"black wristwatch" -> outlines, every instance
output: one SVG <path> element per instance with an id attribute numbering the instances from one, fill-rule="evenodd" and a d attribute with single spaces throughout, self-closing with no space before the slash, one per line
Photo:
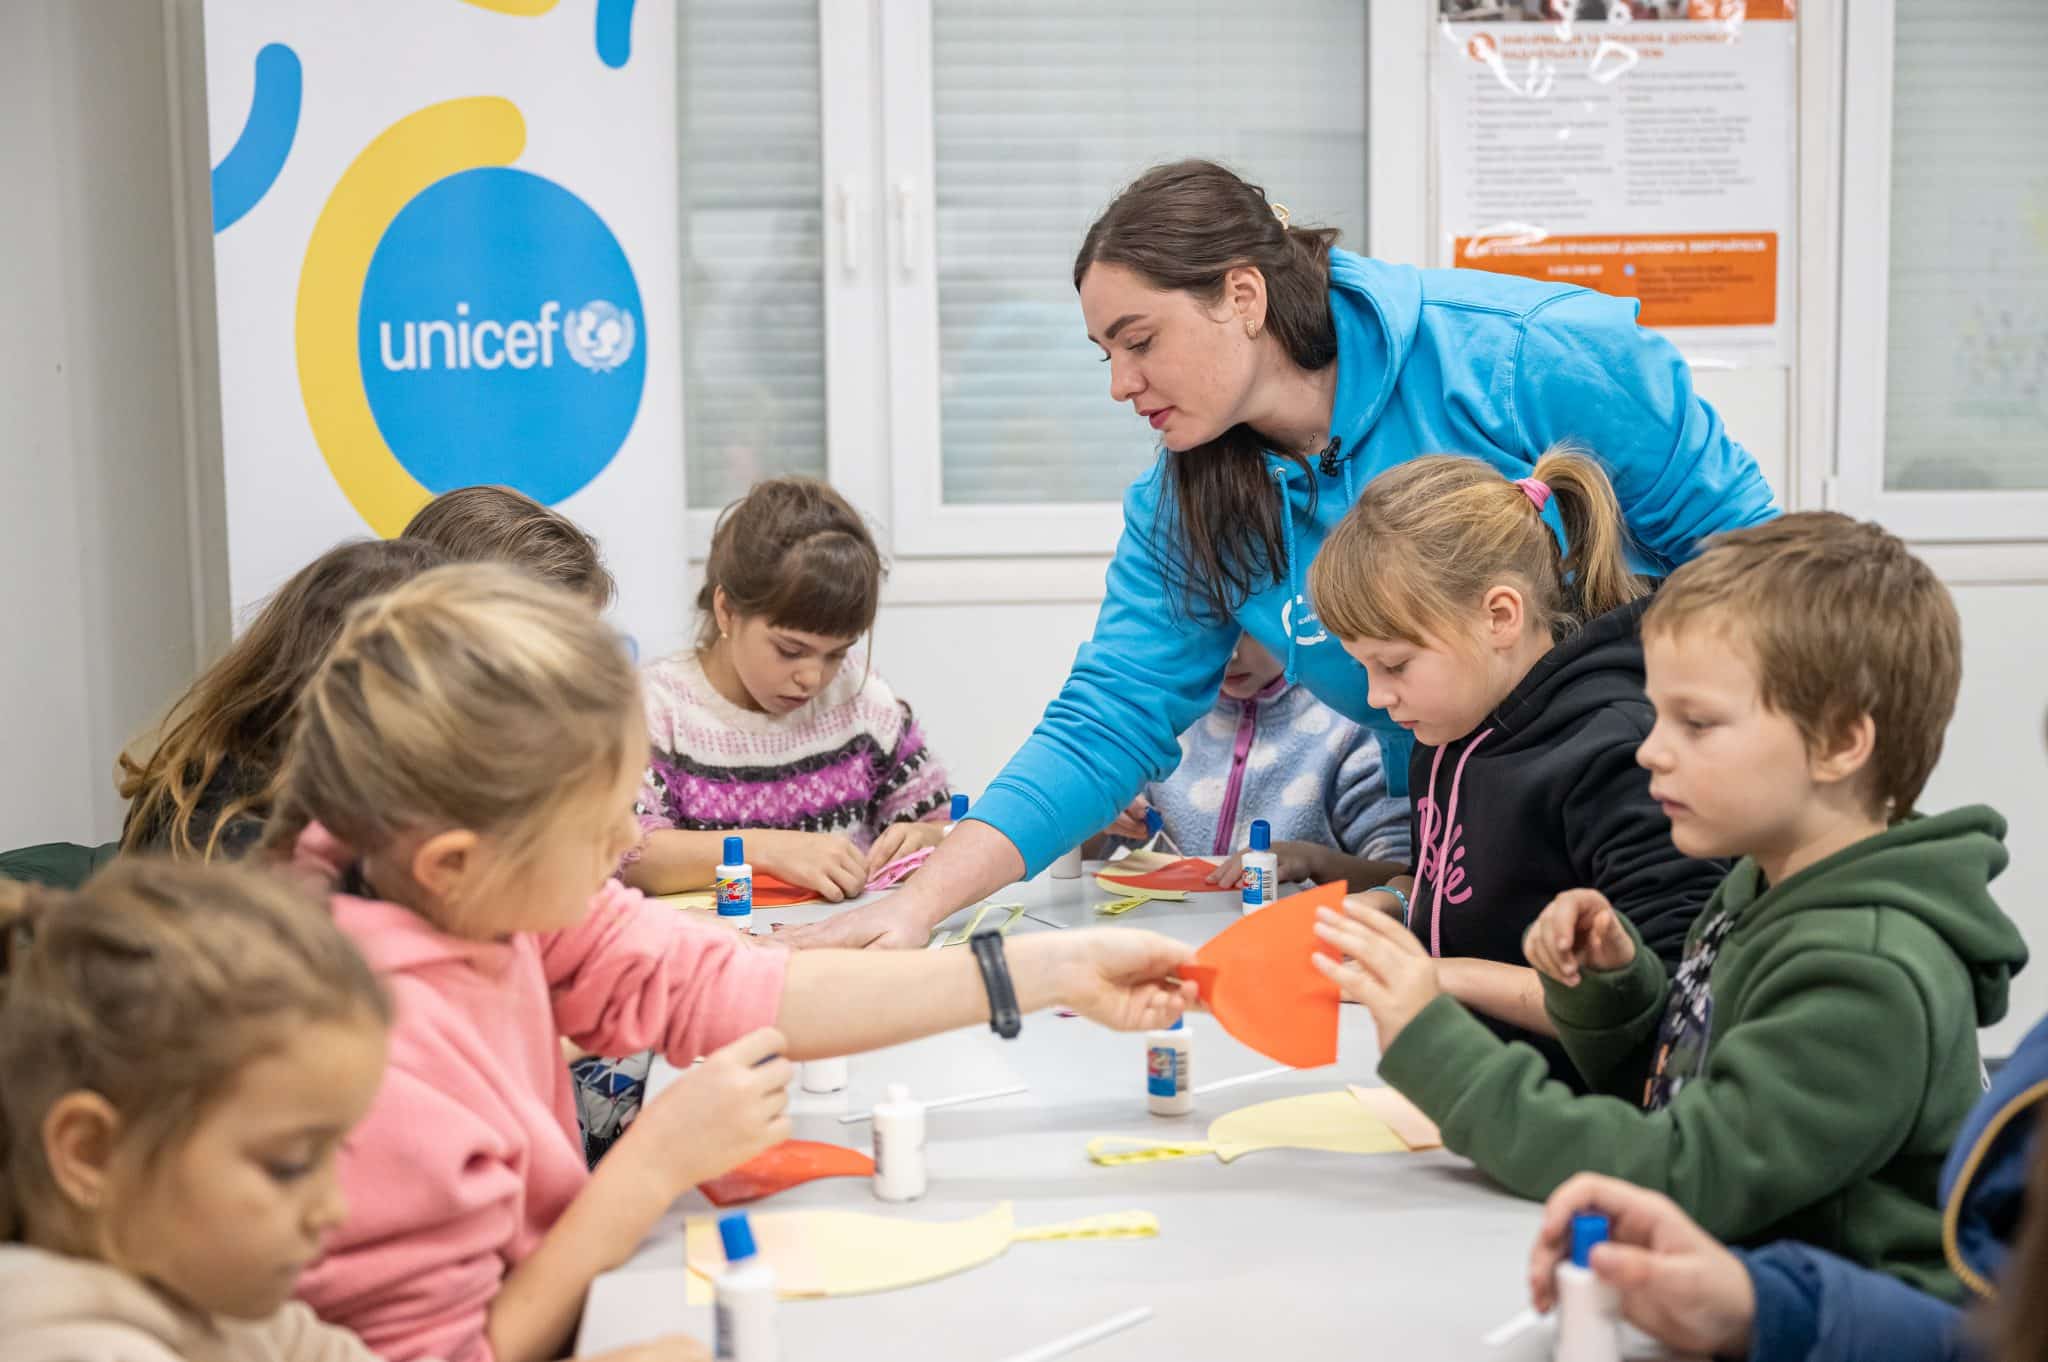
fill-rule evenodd
<path id="1" fill-rule="evenodd" d="M 1007 964 L 1003 935 L 995 929 L 985 929 L 974 934 L 970 943 L 981 972 L 990 1006 L 990 1027 L 1001 1039 L 1013 1039 L 1021 1032 L 1021 1016 Z"/>

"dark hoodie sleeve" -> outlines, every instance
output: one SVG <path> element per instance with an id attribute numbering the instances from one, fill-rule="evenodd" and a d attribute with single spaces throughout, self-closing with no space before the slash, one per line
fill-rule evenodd
<path id="1" fill-rule="evenodd" d="M 1650 774 L 1635 761 L 1636 751 L 1647 734 L 1647 722 L 1616 707 L 1603 711 L 1577 741 L 1587 743 L 1593 752 L 1564 801 L 1562 822 L 1569 856 L 1581 887 L 1598 890 L 1636 927 L 1639 938 L 1675 973 L 1691 925 L 1729 869 L 1725 862 L 1693 859 L 1680 852 L 1672 842 L 1669 820 L 1649 794 Z"/>
<path id="2" fill-rule="evenodd" d="M 1921 1292 L 1892 1277 L 1850 1263 L 1830 1253 L 1800 1243 L 1780 1242 L 1738 1255 L 1750 1276 L 1756 1303 L 1749 1362 L 1801 1359 L 1819 1362 L 1952 1362 L 1970 1355 L 1963 1314 L 1954 1306 Z"/>

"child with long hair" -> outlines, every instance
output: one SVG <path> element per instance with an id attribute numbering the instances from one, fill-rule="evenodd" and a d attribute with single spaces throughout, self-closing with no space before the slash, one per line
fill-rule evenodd
<path id="1" fill-rule="evenodd" d="M 386 1083 L 341 1157 L 352 1211 L 300 1291 L 326 1319 L 349 1326 L 395 1362 L 432 1354 L 455 1361 L 538 1362 L 560 1355 L 593 1277 L 625 1260 L 675 1197 L 785 1138 L 791 1061 L 861 1051 L 990 1018 L 990 995 L 973 952 L 787 952 L 647 900 L 610 877 L 639 830 L 631 811 L 648 753 L 638 680 L 615 635 L 573 597 L 501 566 L 444 566 L 357 610 L 305 692 L 271 842 L 338 882 L 331 912 L 384 977 L 398 1013 Z M 1152 933 L 1114 929 L 1034 933 L 1000 947 L 1023 1011 L 1059 1004 L 1124 1030 L 1165 1024 L 1182 1012 L 1193 988 L 1171 977 L 1193 951 Z M 689 1072 L 645 1108 L 594 1172 L 585 1167 L 559 1035 L 601 1056 L 655 1048 Z"/>
<path id="2" fill-rule="evenodd" d="M 1522 935 L 1554 896 L 1570 888 L 1596 886 L 1636 925 L 1648 949 L 1674 966 L 1691 923 L 1728 868 L 1681 852 L 1634 756 L 1655 718 L 1645 694 L 1640 622 L 1651 589 L 1628 568 L 1627 532 L 1609 480 L 1592 458 L 1566 447 L 1545 452 L 1528 477 L 1513 481 L 1476 458 L 1418 457 L 1374 479 L 1310 565 L 1310 594 L 1325 625 L 1367 672 L 1370 701 L 1415 736 L 1407 784 L 1414 802 L 1411 872 L 1368 900 L 1402 916 L 1441 964 L 1444 986 L 1502 1035 L 1539 1044 L 1560 1079 L 1580 1082 L 1545 1015 L 1539 977 L 1523 960 Z M 1544 513 L 1554 506 L 1564 543 Z"/>
<path id="3" fill-rule="evenodd" d="M 215 859 L 240 857 L 257 844 L 274 802 L 277 778 L 297 698 L 352 606 L 444 561 L 441 551 L 422 542 L 371 540 L 338 544 L 293 575 L 267 600 L 244 631 L 172 706 L 147 756 L 134 749 L 120 755 L 119 793 L 130 802 L 120 844 L 125 851 L 164 851 L 181 858 Z"/>
<path id="4" fill-rule="evenodd" d="M 723 512 L 712 538 L 699 597 L 700 633 L 696 646 L 646 668 L 647 720 L 653 751 L 637 804 L 645 838 L 624 867 L 627 882 L 655 894 L 709 885 L 726 834 L 741 833 L 752 865 L 836 902 L 860 894 L 872 873 L 894 858 L 937 844 L 950 796 L 947 778 L 910 709 L 854 649 L 873 626 L 884 569 L 862 517 L 831 487 L 812 478 L 786 477 L 762 481 Z"/>

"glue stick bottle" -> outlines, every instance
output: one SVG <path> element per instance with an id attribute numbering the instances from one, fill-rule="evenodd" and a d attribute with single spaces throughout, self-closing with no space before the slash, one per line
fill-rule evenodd
<path id="1" fill-rule="evenodd" d="M 846 1057 L 840 1056 L 802 1062 L 799 1067 L 799 1084 L 804 1092 L 823 1094 L 841 1091 L 848 1085 L 849 1065 Z"/>
<path id="2" fill-rule="evenodd" d="M 1277 857 L 1270 849 L 1270 825 L 1265 819 L 1254 819 L 1250 827 L 1250 848 L 1242 858 L 1242 876 L 1241 913 L 1248 914 L 1275 901 L 1277 894 Z"/>
<path id="3" fill-rule="evenodd" d="M 873 1155 L 876 1168 L 872 1184 L 879 1200 L 904 1203 L 923 1196 L 927 1188 L 927 1174 L 925 1162 L 926 1123 L 924 1105 L 911 1099 L 904 1084 L 890 1084 L 885 1101 L 876 1105 L 872 1113 Z"/>
<path id="4" fill-rule="evenodd" d="M 1147 1098 L 1149 1110 L 1155 1115 L 1168 1116 L 1188 1114 L 1192 1108 L 1191 1073 L 1191 1034 L 1185 1026 L 1184 1018 L 1177 1018 L 1170 1027 L 1148 1031 Z"/>
<path id="5" fill-rule="evenodd" d="M 951 796 L 948 820 L 941 835 L 949 835 L 956 825 L 966 817 L 969 807 L 968 795 L 956 793 Z"/>
<path id="6" fill-rule="evenodd" d="M 726 836 L 723 841 L 723 861 L 716 869 L 714 885 L 717 915 L 722 924 L 749 931 L 753 900 L 753 875 L 751 866 L 745 862 L 742 836 Z"/>
<path id="7" fill-rule="evenodd" d="M 1589 1260 L 1591 1249 L 1609 1238 L 1610 1223 L 1607 1216 L 1595 1213 L 1580 1213 L 1571 1222 L 1572 1247 L 1570 1260 L 1555 1269 L 1559 1324 L 1554 1355 L 1556 1362 L 1618 1362 L 1621 1355 L 1619 1328 L 1620 1300 L 1618 1290 L 1594 1276 Z"/>
<path id="8" fill-rule="evenodd" d="M 1157 851 L 1168 851 L 1177 856 L 1182 854 L 1175 840 L 1165 832 L 1163 818 L 1156 808 L 1148 807 L 1145 816 L 1147 839 L 1142 849 Z"/>
<path id="9" fill-rule="evenodd" d="M 727 1264 L 714 1283 L 715 1358 L 732 1362 L 776 1362 L 778 1351 L 775 1310 L 776 1292 L 774 1269 L 758 1254 L 747 1215 L 741 1212 L 723 1216 L 718 1223 Z"/>

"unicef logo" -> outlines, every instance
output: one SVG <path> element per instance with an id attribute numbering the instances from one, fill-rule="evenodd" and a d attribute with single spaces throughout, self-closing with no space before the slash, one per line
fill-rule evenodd
<path id="1" fill-rule="evenodd" d="M 1281 611 L 1282 630 L 1300 646 L 1313 646 L 1326 641 L 1329 636 L 1319 617 L 1305 596 L 1298 594 L 1291 600 L 1283 603 Z"/>
<path id="2" fill-rule="evenodd" d="M 357 355 L 371 415 L 397 463 L 431 494 L 474 483 L 507 483 L 545 503 L 559 502 L 591 482 L 617 454 L 635 421 L 645 381 L 645 349 L 639 334 L 643 310 L 634 275 L 617 240 L 601 218 L 577 196 L 546 178 L 511 167 L 482 167 L 450 174 L 414 196 L 392 219 L 371 256 L 357 317 Z"/>
<path id="3" fill-rule="evenodd" d="M 636 335 L 634 317 L 603 300 L 595 300 L 570 313 L 565 321 L 565 339 L 572 359 L 587 369 L 602 373 L 613 371 L 632 357 Z"/>

